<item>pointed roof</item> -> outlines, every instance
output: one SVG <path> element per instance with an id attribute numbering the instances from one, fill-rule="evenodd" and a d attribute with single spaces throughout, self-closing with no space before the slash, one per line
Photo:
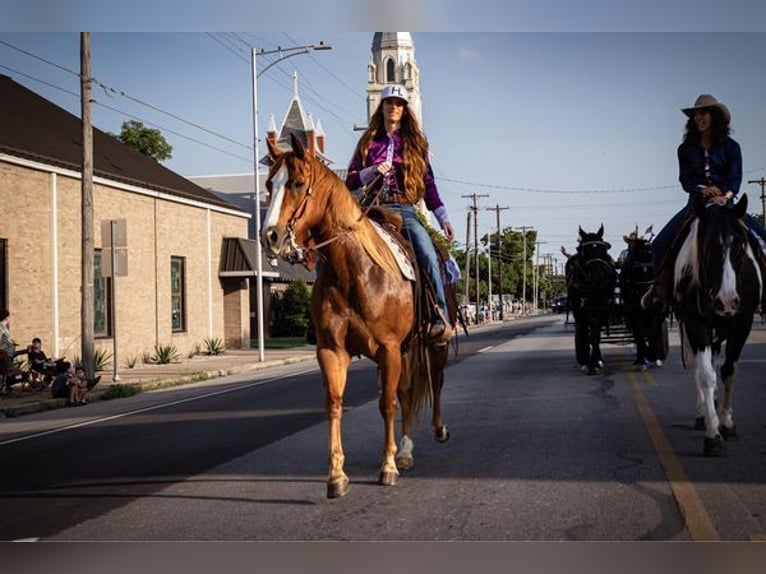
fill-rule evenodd
<path id="1" fill-rule="evenodd" d="M 277 137 L 277 147 L 283 150 L 291 150 L 291 135 L 295 135 L 301 142 L 304 146 L 308 147 L 308 132 L 312 132 L 312 137 L 316 137 L 314 121 L 310 114 L 305 113 L 298 93 L 297 73 L 294 76 L 294 93 L 285 115 Z M 317 157 L 326 164 L 332 163 L 330 159 L 319 149 L 315 149 Z M 268 153 L 259 161 L 263 165 L 268 165 Z M 272 131 L 272 125 L 276 126 L 270 122 L 268 130 Z"/>
<path id="2" fill-rule="evenodd" d="M 80 173 L 82 161 L 82 122 L 80 118 L 59 107 L 6 76 L 0 74 L 0 153 L 70 170 Z M 136 151 L 120 142 L 117 138 L 93 127 L 93 172 L 95 176 L 102 177 L 113 181 L 162 192 L 175 197 L 201 202 L 228 209 L 238 209 L 234 205 L 163 166 L 159 162 Z"/>
<path id="3" fill-rule="evenodd" d="M 412 47 L 414 46 L 411 34 L 408 32 L 375 32 L 373 38 L 372 49 L 381 48 Z"/>

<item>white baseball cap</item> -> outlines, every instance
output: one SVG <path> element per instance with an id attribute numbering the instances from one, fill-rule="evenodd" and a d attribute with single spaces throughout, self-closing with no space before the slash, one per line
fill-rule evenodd
<path id="1" fill-rule="evenodd" d="M 404 86 L 393 84 L 386 86 L 383 90 L 381 96 L 381 102 L 388 98 L 396 97 L 401 99 L 408 103 L 409 102 L 409 98 L 407 90 Z"/>

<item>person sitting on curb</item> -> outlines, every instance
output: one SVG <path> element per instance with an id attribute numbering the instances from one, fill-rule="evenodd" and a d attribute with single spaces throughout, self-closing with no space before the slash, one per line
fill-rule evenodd
<path id="1" fill-rule="evenodd" d="M 85 397 L 88 392 L 101 380 L 100 375 L 88 382 L 84 370 L 81 366 L 77 366 L 73 371 L 71 368 L 67 371 L 56 376 L 51 386 L 51 393 L 53 398 L 67 398 L 66 406 L 79 406 L 87 404 Z"/>

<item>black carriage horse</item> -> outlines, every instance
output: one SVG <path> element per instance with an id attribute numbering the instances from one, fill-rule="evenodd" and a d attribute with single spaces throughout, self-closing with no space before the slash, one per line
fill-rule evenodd
<path id="1" fill-rule="evenodd" d="M 633 236 L 626 238 L 628 246 L 627 253 L 621 267 L 618 281 L 620 288 L 622 318 L 629 329 L 634 341 L 636 352 L 634 364 L 644 368 L 650 364 L 660 366 L 667 357 L 668 349 L 667 324 L 665 314 L 655 306 L 645 309 L 641 306 L 641 299 L 654 282 L 654 267 L 650 240 L 645 237 Z"/>
<path id="2" fill-rule="evenodd" d="M 750 237 L 742 220 L 747 208 L 747 195 L 743 196 L 733 209 L 716 205 L 706 206 L 701 198 L 694 205 L 696 218 L 693 222 L 676 258 L 673 307 L 679 322 L 684 362 L 693 373 L 697 392 L 697 428 L 705 428 L 704 454 L 710 456 L 720 455 L 723 447 L 722 438 L 736 438 L 736 428 L 733 420 L 732 397 L 736 365 L 751 330 L 754 314 L 763 294 L 763 278 L 758 259 L 760 246 Z M 719 370 L 724 389 L 723 400 L 716 411 L 716 391 L 717 385 L 716 360 L 725 341 L 725 359 Z"/>
<path id="3" fill-rule="evenodd" d="M 572 312 L 575 322 L 575 351 L 577 363 L 587 369 L 589 374 L 597 374 L 603 365 L 600 347 L 601 330 L 609 319 L 616 283 L 616 271 L 614 262 L 608 252 L 611 245 L 603 239 L 604 229 L 602 224 L 596 233 L 586 233 L 579 227 L 579 242 L 576 254 L 568 258 L 565 268 L 567 287 L 568 305 Z"/>

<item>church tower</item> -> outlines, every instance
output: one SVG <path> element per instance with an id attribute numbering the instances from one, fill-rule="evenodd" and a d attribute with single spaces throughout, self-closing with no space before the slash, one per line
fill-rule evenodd
<path id="1" fill-rule="evenodd" d="M 421 97 L 419 86 L 419 70 L 414 55 L 414 44 L 410 32 L 376 32 L 373 37 L 371 49 L 372 55 L 368 68 L 367 107 L 367 115 L 368 121 L 378 107 L 382 91 L 386 85 L 393 84 L 404 85 L 408 90 L 410 99 L 409 107 L 423 128 Z"/>

